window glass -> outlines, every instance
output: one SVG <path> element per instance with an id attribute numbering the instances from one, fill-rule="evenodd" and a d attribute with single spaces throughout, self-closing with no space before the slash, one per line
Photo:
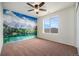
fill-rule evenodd
<path id="1" fill-rule="evenodd" d="M 54 17 L 53 17 L 49 19 L 45 19 L 44 22 L 44 32 L 47 33 L 58 33 L 59 23 L 59 18 L 60 17 L 56 16 Z"/>

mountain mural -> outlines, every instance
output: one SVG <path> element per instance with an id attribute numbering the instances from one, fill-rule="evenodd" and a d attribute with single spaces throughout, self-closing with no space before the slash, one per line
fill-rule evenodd
<path id="1" fill-rule="evenodd" d="M 11 11 L 10 11 L 7 9 L 3 9 L 3 20 L 4 20 L 3 24 L 4 22 L 3 26 L 4 30 L 3 31 L 4 35 L 3 33 L 4 37 L 4 43 L 8 43 L 17 41 L 22 40 L 26 40 L 34 38 L 37 36 L 37 28 L 36 21 L 37 23 L 37 18 L 25 15 L 17 12 Z"/>

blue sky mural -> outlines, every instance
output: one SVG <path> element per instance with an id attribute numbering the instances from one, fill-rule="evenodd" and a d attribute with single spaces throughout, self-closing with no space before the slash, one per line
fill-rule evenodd
<path id="1" fill-rule="evenodd" d="M 14 13 L 12 14 L 14 14 L 18 17 L 22 18 L 23 20 L 24 17 L 29 19 L 30 20 L 34 21 L 35 23 L 37 20 L 37 18 L 35 17 L 30 16 L 26 15 L 23 14 L 18 12 L 12 11 L 10 11 Z M 8 15 L 9 10 L 7 9 L 3 9 L 3 14 Z"/>

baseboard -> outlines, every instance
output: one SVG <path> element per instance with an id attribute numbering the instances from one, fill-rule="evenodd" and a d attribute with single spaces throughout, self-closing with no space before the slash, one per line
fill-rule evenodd
<path id="1" fill-rule="evenodd" d="M 46 39 L 37 37 L 39 39 L 48 40 L 46 41 L 51 41 L 52 43 L 52 41 L 56 43 L 64 45 L 71 46 L 75 48 L 77 48 L 77 47 L 70 45 L 64 43 L 58 42 L 51 40 Z"/>

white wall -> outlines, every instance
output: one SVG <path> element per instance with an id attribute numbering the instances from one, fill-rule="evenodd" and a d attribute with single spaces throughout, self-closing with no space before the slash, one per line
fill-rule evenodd
<path id="1" fill-rule="evenodd" d="M 76 40 L 77 44 L 77 48 L 78 52 L 79 55 L 79 5 L 76 6 L 78 6 L 77 13 L 77 19 L 76 17 L 77 21 L 77 29 L 76 33 L 77 37 L 77 42 Z"/>
<path id="2" fill-rule="evenodd" d="M 51 14 L 49 14 L 45 16 L 39 17 L 37 22 L 38 30 L 37 36 L 40 38 L 41 38 L 53 41 L 61 43 L 70 45 L 75 46 L 76 45 L 75 42 L 75 32 L 74 19 L 74 8 L 75 10 L 74 6 L 72 6 L 64 9 Z M 57 34 L 47 34 L 43 33 L 43 19 L 45 19 L 58 15 L 60 18 L 59 31 L 59 33 Z"/>
<path id="3" fill-rule="evenodd" d="M 0 2 L 0 54 L 1 52 L 3 41 L 3 27 L 2 22 L 3 24 L 2 17 L 2 6 Z"/>

